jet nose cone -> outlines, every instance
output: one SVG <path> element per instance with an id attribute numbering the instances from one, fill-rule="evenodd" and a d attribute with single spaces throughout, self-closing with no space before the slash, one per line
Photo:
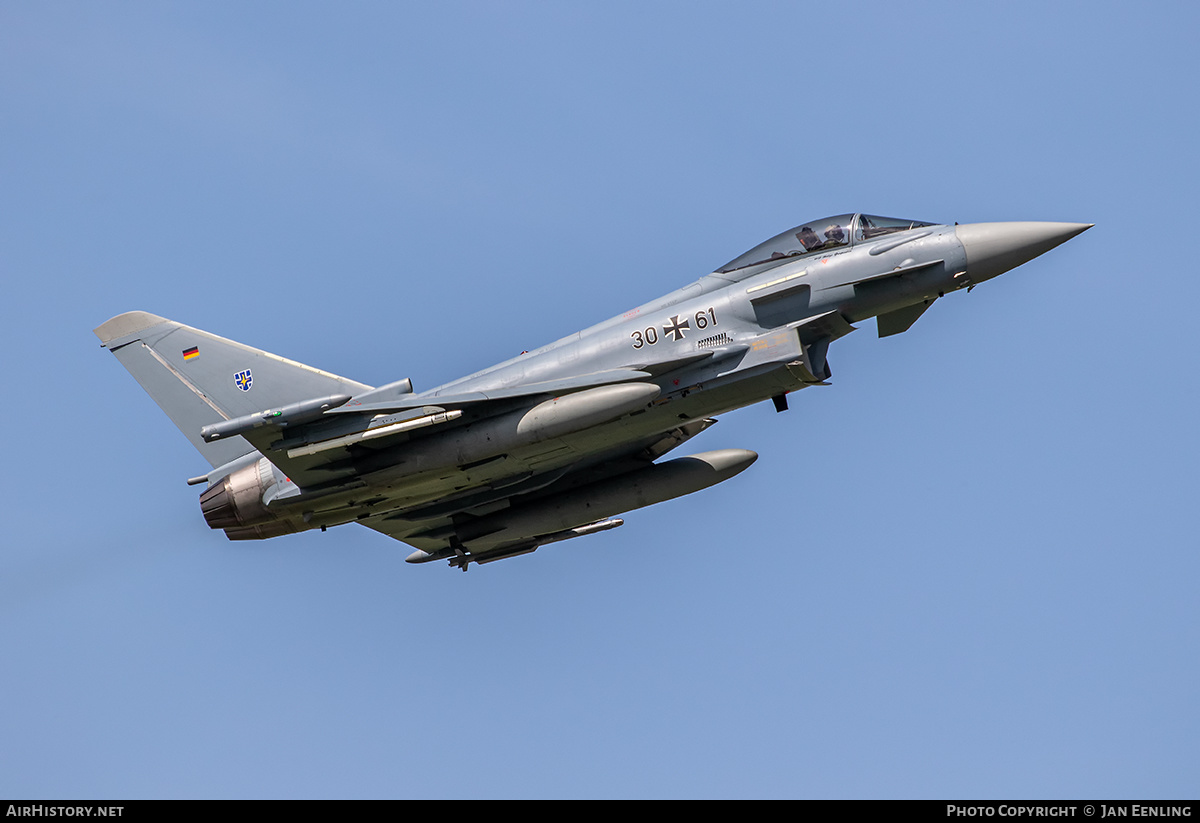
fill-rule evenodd
<path id="1" fill-rule="evenodd" d="M 1049 222 L 997 222 L 989 223 L 964 224 L 956 227 L 956 234 L 966 253 L 968 278 L 975 284 L 997 276 L 1027 262 L 1089 229 L 1094 224 Z"/>

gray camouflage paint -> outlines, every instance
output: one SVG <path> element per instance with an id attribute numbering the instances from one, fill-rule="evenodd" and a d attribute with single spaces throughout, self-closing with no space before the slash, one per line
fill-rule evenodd
<path id="1" fill-rule="evenodd" d="M 798 225 L 688 286 L 529 353 L 422 393 L 404 379 L 376 389 L 143 312 L 120 314 L 95 332 L 215 468 L 188 482 L 209 484 L 200 499 L 205 518 L 233 539 L 255 539 L 356 521 L 415 547 L 411 562 L 446 559 L 458 567 L 528 553 L 538 546 L 621 525 L 612 515 L 689 493 L 727 479 L 748 467 L 757 456 L 741 449 L 710 452 L 654 465 L 655 460 L 707 428 L 720 413 L 769 399 L 786 409 L 785 394 L 828 380 L 828 344 L 875 316 L 880 337 L 904 332 L 937 298 L 975 286 L 1039 255 L 1091 227 L 1073 223 L 998 223 L 935 225 L 855 214 Z"/>

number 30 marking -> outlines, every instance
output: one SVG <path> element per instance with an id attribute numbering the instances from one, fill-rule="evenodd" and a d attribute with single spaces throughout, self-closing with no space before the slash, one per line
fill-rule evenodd
<path id="1" fill-rule="evenodd" d="M 649 326 L 643 329 L 631 331 L 630 335 L 633 341 L 632 345 L 634 349 L 640 349 L 648 345 L 655 345 L 660 339 L 658 326 Z M 701 330 L 718 324 L 714 308 L 710 307 L 701 311 L 697 311 L 693 317 L 696 329 Z M 683 320 L 681 324 L 676 324 L 675 340 L 683 337 L 681 330 L 687 328 L 687 321 Z M 672 330 L 664 327 L 667 332 Z"/>

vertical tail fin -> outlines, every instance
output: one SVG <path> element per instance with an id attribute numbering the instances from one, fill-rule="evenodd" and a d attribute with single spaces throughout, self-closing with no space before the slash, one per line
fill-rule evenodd
<path id="1" fill-rule="evenodd" d="M 200 437 L 201 427 L 235 417 L 323 395 L 341 393 L 354 395 L 369 390 L 370 386 L 301 364 L 149 313 L 134 311 L 115 316 L 94 330 L 104 347 L 111 351 L 214 468 L 255 450 L 241 436 L 206 444 Z"/>

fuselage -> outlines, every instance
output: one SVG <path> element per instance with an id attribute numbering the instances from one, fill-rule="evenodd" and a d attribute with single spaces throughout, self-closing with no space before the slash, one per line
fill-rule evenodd
<path id="1" fill-rule="evenodd" d="M 380 454 L 357 468 L 367 487 L 411 507 L 438 498 L 461 487 L 494 484 L 513 476 L 544 474 L 563 467 L 607 460 L 615 445 L 626 451 L 630 443 L 650 444 L 683 425 L 786 394 L 823 381 L 827 371 L 820 339 L 808 340 L 797 323 L 829 313 L 857 321 L 902 306 L 936 298 L 940 293 L 965 287 L 965 254 L 952 226 L 918 224 L 919 228 L 890 232 L 877 238 L 863 238 L 857 214 L 816 222 L 844 226 L 846 242 L 820 250 L 778 257 L 723 268 L 685 287 L 556 342 L 418 395 L 434 406 L 441 397 L 492 393 L 573 376 L 624 370 L 637 372 L 660 389 L 659 397 L 642 413 L 624 416 L 554 437 L 517 445 L 503 418 L 489 416 Z M 343 501 L 362 496 L 349 493 L 333 496 L 321 506 L 338 523 L 354 513 Z M 905 268 L 912 272 L 864 285 L 864 279 Z M 520 415 L 522 405 L 516 402 L 511 416 Z"/>
<path id="2" fill-rule="evenodd" d="M 482 392 L 567 376 L 676 360 L 701 352 L 758 342 L 766 335 L 804 319 L 836 310 L 851 324 L 903 307 L 916 304 L 971 285 L 966 275 L 966 254 L 953 226 L 922 226 L 791 257 L 770 259 L 730 271 L 716 271 L 687 286 L 555 342 L 428 391 L 429 396 L 470 391 Z M 868 279 L 905 268 L 911 272 L 880 280 Z M 744 406 L 770 397 L 747 397 Z"/>
<path id="3" fill-rule="evenodd" d="M 514 427 L 528 404 L 515 400 L 506 416 L 491 405 L 490 415 L 379 453 L 355 467 L 365 486 L 400 507 L 416 507 L 464 488 L 488 487 L 603 462 L 637 447 L 648 448 L 688 426 L 737 408 L 773 399 L 824 381 L 831 374 L 826 358 L 829 343 L 854 329 L 850 324 L 879 316 L 881 336 L 905 330 L 926 307 L 945 294 L 968 288 L 999 273 L 997 260 L 1015 266 L 1087 228 L 1082 224 L 1009 224 L 939 225 L 854 214 L 828 218 L 783 232 L 694 283 L 548 345 L 415 396 L 436 407 L 440 398 L 501 394 L 514 388 L 591 374 L 630 373 L 659 388 L 658 397 L 643 410 L 532 442 L 516 437 Z M 356 516 L 360 491 L 329 495 L 312 523 L 341 523 Z M 969 247 L 982 250 L 974 268 Z M 971 239 L 964 243 L 960 233 L 965 228 Z"/>

